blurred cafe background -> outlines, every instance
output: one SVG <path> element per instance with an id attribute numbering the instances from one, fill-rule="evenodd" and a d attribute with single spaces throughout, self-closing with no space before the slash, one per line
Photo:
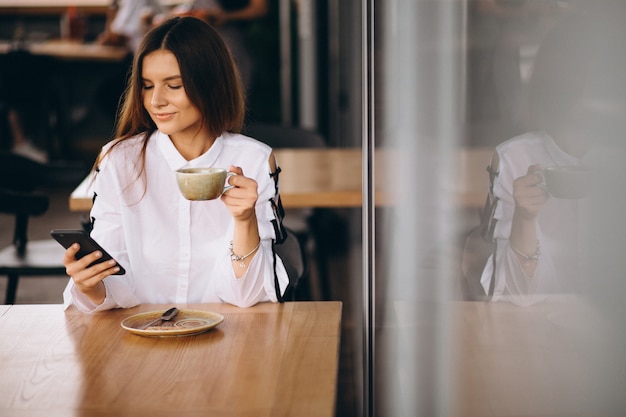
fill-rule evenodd
<path id="1" fill-rule="evenodd" d="M 248 90 L 247 133 L 280 149 L 281 182 L 303 192 L 316 183 L 331 196 L 287 207 L 287 220 L 298 232 L 307 250 L 309 272 L 298 299 L 343 301 L 342 330 L 336 416 L 617 416 L 626 414 L 626 255 L 626 154 L 623 125 L 626 115 L 626 6 L 619 0 L 268 0 L 267 13 L 240 26 L 254 66 Z M 40 162 L 48 168 L 39 188 L 51 198 L 49 211 L 29 221 L 29 238 L 46 239 L 51 228 L 79 228 L 88 212 L 70 208 L 70 195 L 87 175 L 100 147 L 112 138 L 117 94 L 121 91 L 132 50 L 122 46 L 97 45 L 113 4 L 108 0 L 0 0 L 0 147 L 3 152 L 16 152 Z M 466 234 L 479 225 L 489 186 L 487 167 L 498 143 L 543 127 L 536 122 L 565 124 L 558 111 L 536 113 L 555 98 L 554 88 L 564 85 L 583 94 L 586 103 L 577 117 L 591 145 L 584 161 L 594 172 L 590 193 L 578 203 L 576 254 L 580 278 L 575 289 L 523 306 L 505 301 L 470 301 L 462 271 Z M 14 303 L 59 303 L 67 276 L 20 279 Z M 0 214 L 0 248 L 11 244 L 14 223 L 9 215 Z M 290 155 L 315 147 L 315 160 L 294 163 Z M 184 1 L 160 0 L 164 10 L 184 6 Z M 4 294 L 8 279 L 0 276 L 0 292 Z M 12 179 L 5 169 L 2 187 Z M 309 168 L 307 179 L 297 172 Z"/>

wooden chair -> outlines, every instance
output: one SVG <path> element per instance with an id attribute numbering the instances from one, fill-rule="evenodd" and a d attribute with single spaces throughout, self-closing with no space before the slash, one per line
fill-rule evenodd
<path id="1" fill-rule="evenodd" d="M 14 216 L 14 223 L 12 244 L 0 251 L 0 274 L 8 276 L 8 281 L 5 298 L 5 304 L 14 304 L 19 278 L 23 276 L 38 276 L 65 275 L 65 268 L 62 264 L 64 249 L 53 239 L 34 241 L 28 241 L 28 225 L 30 217 L 43 215 L 49 207 L 49 198 L 34 189 L 45 180 L 47 167 L 27 158 L 7 152 L 0 152 L 0 212 Z"/>

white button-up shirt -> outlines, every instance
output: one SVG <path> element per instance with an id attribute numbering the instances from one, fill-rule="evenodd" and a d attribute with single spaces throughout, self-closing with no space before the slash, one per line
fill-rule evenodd
<path id="1" fill-rule="evenodd" d="M 494 236 L 497 241 L 496 268 L 494 294 L 493 300 L 505 300 L 520 305 L 530 305 L 545 299 L 547 294 L 573 291 L 578 285 L 579 258 L 578 253 L 578 213 L 580 200 L 549 198 L 537 217 L 536 233 L 541 249 L 534 275 L 529 278 L 525 273 L 517 256 L 509 244 L 509 239 L 515 207 L 515 201 L 513 197 L 513 186 L 514 180 L 526 174 L 529 166 L 537 163 L 545 167 L 555 165 L 578 165 L 580 160 L 562 151 L 546 132 L 529 132 L 499 144 L 496 149 L 499 158 L 498 174 L 494 179 L 493 192 L 497 200 L 494 217 L 497 221 L 494 230 Z M 493 269 L 492 258 L 488 259 L 480 281 L 487 293 Z"/>
<path id="2" fill-rule="evenodd" d="M 120 0 L 118 6 L 115 16 L 111 23 L 110 30 L 117 34 L 126 36 L 128 39 L 128 46 L 133 52 L 137 50 L 140 43 L 146 32 L 149 28 L 144 21 L 146 16 L 153 16 L 165 11 L 165 9 L 158 0 Z"/>
<path id="3" fill-rule="evenodd" d="M 188 161 L 180 155 L 168 136 L 157 131 L 148 140 L 145 155 L 145 176 L 140 175 L 140 153 L 143 141 L 138 137 L 127 140 L 114 147 L 101 164 L 93 186 L 95 198 L 91 214 L 93 225 L 91 236 L 127 270 L 126 275 L 105 277 L 106 299 L 102 305 L 96 306 L 77 290 L 71 279 L 64 293 L 65 305 L 75 304 L 80 310 L 88 312 L 120 307 L 127 308 L 142 303 L 170 303 L 225 302 L 244 307 L 264 301 L 277 301 L 275 289 L 275 271 L 282 291 L 288 286 L 288 276 L 280 259 L 277 255 L 275 267 L 272 246 L 275 233 L 272 221 L 276 220 L 270 200 L 276 197 L 275 181 L 270 176 L 269 160 L 272 148 L 260 142 L 242 135 L 226 133 L 218 138 L 207 152 L 194 160 Z M 256 209 L 261 245 L 253 257 L 247 259 L 248 269 L 243 277 L 236 279 L 230 257 L 229 244 L 233 236 L 234 224 L 232 216 L 221 200 L 199 201 L 187 201 L 179 191 L 175 175 L 176 170 L 183 167 L 220 167 L 228 170 L 231 165 L 242 167 L 244 175 L 257 181 L 259 194 Z M 110 148 L 111 142 L 103 150 Z"/>

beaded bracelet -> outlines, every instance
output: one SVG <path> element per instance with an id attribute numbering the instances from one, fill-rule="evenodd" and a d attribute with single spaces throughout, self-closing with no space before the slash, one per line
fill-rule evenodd
<path id="1" fill-rule="evenodd" d="M 240 256 L 234 253 L 233 248 L 233 241 L 230 241 L 229 250 L 230 248 L 230 256 L 232 261 L 236 262 L 240 262 L 239 264 L 241 268 L 245 268 L 246 266 L 244 260 L 250 256 L 260 247 L 261 242 L 259 239 L 259 242 L 254 249 L 253 249 L 248 253 L 246 255 Z"/>

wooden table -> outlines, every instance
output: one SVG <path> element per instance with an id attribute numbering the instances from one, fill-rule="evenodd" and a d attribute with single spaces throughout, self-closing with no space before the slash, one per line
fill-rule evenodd
<path id="1" fill-rule="evenodd" d="M 625 408 L 616 413 L 618 403 L 626 404 L 624 400 L 624 349 L 610 342 L 614 331 L 597 309 L 584 299 L 573 296 L 554 296 L 541 303 L 528 307 L 520 307 L 504 302 L 491 303 L 479 302 L 451 302 L 447 307 L 451 321 L 450 330 L 451 355 L 444 360 L 451 372 L 448 404 L 455 404 L 449 415 L 455 417 L 492 417 L 603 416 L 622 415 Z M 398 346 L 404 346 L 422 337 L 428 319 L 411 314 L 411 303 L 397 303 L 395 309 L 401 331 L 397 334 Z M 416 368 L 403 361 L 396 365 L 399 374 Z M 409 402 L 414 394 L 409 387 L 404 398 Z M 447 346 L 438 351 L 447 351 Z"/>
<path id="2" fill-rule="evenodd" d="M 75 41 L 63 40 L 48 40 L 50 41 L 28 43 L 23 46 L 27 51 L 34 55 L 51 57 L 63 61 L 87 61 L 110 62 L 114 63 L 120 62 L 129 55 L 129 51 L 126 47 L 101 45 L 93 43 L 84 43 Z M 0 53 L 5 54 L 9 52 L 13 47 L 12 43 L 4 41 L 0 43 Z"/>
<path id="3" fill-rule="evenodd" d="M 341 313 L 341 302 L 293 302 L 282 304 L 263 303 L 248 309 L 242 309 L 226 304 L 207 304 L 180 306 L 217 312 L 225 316 L 224 322 L 208 332 L 194 336 L 150 338 L 132 334 L 121 328 L 120 323 L 125 317 L 139 312 L 166 309 L 169 305 L 146 305 L 126 310 L 115 310 L 88 315 L 71 308 L 64 312 L 61 305 L 26 305 L 0 306 L 0 413 L 3 417 L 20 416 L 102 416 L 218 416 L 332 416 L 335 410 Z"/>
<path id="4" fill-rule="evenodd" d="M 76 7 L 82 12 L 92 12 L 104 13 L 110 6 L 112 0 L 0 0 L 0 14 L 4 11 L 9 12 L 14 12 L 18 11 L 23 13 L 34 12 L 41 13 L 45 12 L 54 13 L 64 12 L 69 6 Z M 170 7 L 182 3 L 182 1 L 174 0 L 159 0 L 163 5 Z"/>
<path id="5" fill-rule="evenodd" d="M 60 14 L 65 12 L 68 7 L 77 7 L 81 13 L 87 13 L 104 14 L 110 5 L 110 0 L 2 0 L 0 3 L 0 14 Z"/>
<path id="6" fill-rule="evenodd" d="M 322 207 L 360 207 L 362 203 L 361 180 L 361 149 L 276 149 L 275 153 L 281 170 L 280 179 L 280 194 L 284 207 L 289 208 Z M 69 206 L 71 211 L 90 211 L 92 203 L 92 194 L 88 186 L 93 182 L 88 175 L 70 195 Z M 393 197 L 388 193 L 382 190 L 376 196 L 378 205 L 391 204 Z"/>
<path id="7" fill-rule="evenodd" d="M 280 177 L 280 193 L 285 208 L 327 207 L 362 207 L 362 153 L 360 149 L 326 148 L 324 149 L 276 149 L 275 154 L 282 171 Z M 490 148 L 477 148 L 458 153 L 456 166 L 460 168 L 459 177 L 454 192 L 459 204 L 468 207 L 480 207 L 485 201 L 487 178 L 485 169 L 492 151 Z M 375 205 L 380 206 L 391 206 L 402 202 L 402 196 L 408 190 L 401 190 L 399 186 L 394 189 L 393 185 L 398 183 L 398 179 L 393 177 L 393 167 L 397 164 L 398 154 L 391 150 L 377 150 L 375 155 L 376 175 Z M 92 180 L 88 176 L 71 194 L 69 201 L 70 211 L 90 211 L 92 203 L 92 194 L 88 187 Z"/>

